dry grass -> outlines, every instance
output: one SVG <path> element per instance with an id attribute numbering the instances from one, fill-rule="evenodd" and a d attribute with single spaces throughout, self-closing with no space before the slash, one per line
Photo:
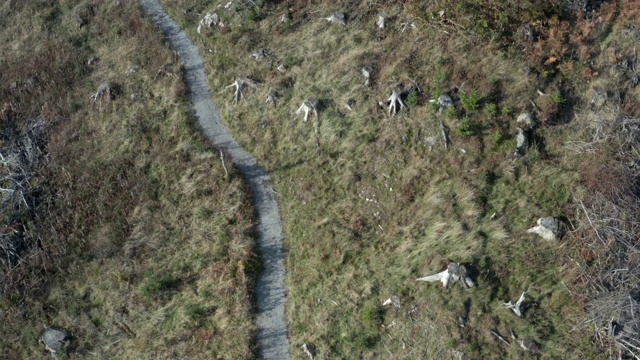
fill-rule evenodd
<path id="1" fill-rule="evenodd" d="M 45 325 L 64 326 L 73 336 L 72 358 L 167 359 L 237 359 L 254 357 L 251 291 L 259 261 L 254 252 L 253 211 L 245 184 L 235 173 L 226 179 L 217 152 L 210 151 L 199 134 L 188 108 L 189 99 L 175 57 L 158 32 L 133 1 L 118 7 L 115 2 L 69 1 L 31 6 L 12 0 L 2 5 L 0 19 L 19 18 L 22 26 L 10 25 L 1 29 L 3 69 L 1 91 L 14 110 L 11 119 L 19 123 L 42 117 L 47 132 L 41 143 L 47 159 L 39 169 L 40 205 L 24 220 L 24 241 L 30 246 L 20 254 L 24 261 L 7 273 L 3 267 L 2 322 L 0 326 L 2 357 L 9 359 L 42 357 L 44 349 L 36 340 Z M 115 96 L 93 102 L 88 98 L 105 80 L 111 82 Z M 164 64 L 173 75 L 154 77 Z M 77 15 L 86 18 L 88 25 L 78 28 L 76 24 Z M 89 57 L 98 58 L 93 64 L 86 64 Z M 2 215 L 8 219 L 11 215 L 5 208 Z M 137 72 L 128 71 L 137 64 Z"/>
<path id="2" fill-rule="evenodd" d="M 608 6 L 588 20 L 581 16 L 529 23 L 542 42 L 538 46 L 515 33 L 509 35 L 515 42 L 512 49 L 482 41 L 486 35 L 462 30 L 459 24 L 438 20 L 439 2 L 405 7 L 388 3 L 335 3 L 239 6 L 226 10 L 212 5 L 163 2 L 203 51 L 212 89 L 225 120 L 236 136 L 271 170 L 279 197 L 288 251 L 288 318 L 293 355 L 304 341 L 316 344 L 319 358 L 377 358 L 390 355 L 399 358 L 450 356 L 453 348 L 472 358 L 594 358 L 606 356 L 591 341 L 592 330 L 573 327 L 585 318 L 583 286 L 575 277 L 582 269 L 572 260 L 581 249 L 573 232 L 558 244 L 543 243 L 524 232 L 542 215 L 576 217 L 573 194 L 594 194 L 594 186 L 585 186 L 583 178 L 608 169 L 591 170 L 588 158 L 567 153 L 565 144 L 584 139 L 588 118 L 576 114 L 588 104 L 586 80 L 600 79 L 595 74 L 611 64 L 597 59 L 598 51 L 572 56 L 564 40 L 579 45 L 608 35 L 619 53 L 633 49 L 625 38 L 630 18 L 616 18 Z M 461 88 L 455 99 L 476 91 L 480 96 L 478 111 L 457 110 L 443 116 L 453 142 L 453 149 L 444 152 L 436 115 L 427 101 L 455 85 Z M 415 283 L 414 278 L 442 270 L 450 260 L 471 266 L 479 287 L 467 291 L 458 286 L 445 290 L 434 284 Z M 541 123 L 524 158 L 513 162 L 515 119 L 520 112 L 534 110 Z M 422 91 L 413 107 L 391 119 L 376 103 L 387 99 L 394 83 L 409 87 L 416 81 Z M 320 152 L 316 153 L 313 126 L 291 116 L 306 96 L 321 99 Z M 506 347 L 489 332 L 493 329 L 508 337 L 510 329 L 543 345 L 542 355 L 523 353 L 515 347 Z M 247 91 L 245 102 L 231 106 L 231 93 L 222 88 L 240 76 L 249 76 L 265 84 L 261 89 Z M 500 302 L 513 301 L 527 289 L 530 306 L 522 320 L 500 307 Z M 227 27 L 206 30 L 202 35 L 195 34 L 196 23 L 207 12 L 217 12 Z M 331 26 L 322 18 L 337 10 L 347 13 L 347 27 Z M 382 308 L 380 303 L 395 293 L 404 303 L 397 316 L 392 309 Z M 362 87 L 361 65 L 374 66 L 372 87 Z M 382 10 L 390 14 L 389 28 L 379 31 L 373 24 Z M 470 137 L 455 134 L 465 115 L 473 125 Z M 471 21 L 476 14 L 450 9 L 450 20 Z M 279 95 L 276 108 L 263 104 L 267 94 L 275 92 Z M 271 56 L 258 62 L 249 55 L 264 47 Z M 400 32 L 399 22 L 414 21 L 419 29 Z M 341 104 L 347 97 L 356 100 L 351 112 Z M 619 89 L 623 79 L 610 79 L 606 86 Z M 467 326 L 460 328 L 457 317 L 467 316 Z M 288 64 L 285 74 L 275 69 L 279 64 Z M 282 14 L 289 14 L 290 23 L 279 22 Z M 495 104 L 498 114 L 492 114 L 488 104 Z M 625 93 L 633 100 L 637 91 Z"/>

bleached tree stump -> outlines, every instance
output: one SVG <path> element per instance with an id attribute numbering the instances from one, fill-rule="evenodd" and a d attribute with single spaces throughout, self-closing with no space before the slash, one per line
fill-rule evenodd
<path id="1" fill-rule="evenodd" d="M 310 114 L 313 113 L 317 119 L 318 114 L 316 109 L 317 105 L 317 101 L 314 99 L 305 99 L 295 114 L 298 115 L 304 113 L 304 117 L 303 119 L 305 122 L 308 121 L 309 117 Z"/>
<path id="2" fill-rule="evenodd" d="M 518 300 L 515 304 L 510 301 L 506 303 L 503 303 L 503 306 L 508 309 L 511 309 L 518 317 L 522 317 L 522 312 L 521 307 L 522 303 L 524 300 L 527 293 L 528 292 L 523 292 Z"/>
<path id="3" fill-rule="evenodd" d="M 404 103 L 401 98 L 401 94 L 400 87 L 396 86 L 388 100 L 389 105 L 388 106 L 388 112 L 389 116 L 395 115 L 398 111 L 397 106 L 399 103 L 400 109 L 404 109 L 406 107 Z"/>
<path id="4" fill-rule="evenodd" d="M 517 158 L 524 156 L 528 145 L 528 138 L 526 133 L 522 128 L 518 127 L 517 129 L 518 133 L 516 136 L 516 149 L 513 155 Z"/>
<path id="5" fill-rule="evenodd" d="M 267 55 L 267 53 L 265 49 L 259 49 L 252 54 L 252 57 L 258 61 L 260 61 L 264 59 Z"/>
<path id="6" fill-rule="evenodd" d="M 234 99 L 233 100 L 233 105 L 237 104 L 240 99 L 245 97 L 242 93 L 242 89 L 247 85 L 251 86 L 252 87 L 256 87 L 260 85 L 259 83 L 251 79 L 247 78 L 238 78 L 234 83 L 228 86 L 226 86 L 226 88 L 235 87 Z"/>
<path id="7" fill-rule="evenodd" d="M 275 107 L 276 103 L 276 95 L 272 93 L 267 96 L 265 103 L 269 104 Z"/>
<path id="8" fill-rule="evenodd" d="M 447 287 L 450 282 L 454 283 L 461 280 L 465 287 L 471 287 L 475 286 L 474 282 L 470 278 L 467 271 L 466 266 L 458 264 L 450 263 L 446 270 L 436 274 L 416 279 L 418 281 L 436 282 L 439 281 L 443 283 L 443 287 Z"/>
<path id="9" fill-rule="evenodd" d="M 536 125 L 536 121 L 534 115 L 530 113 L 523 113 L 518 116 L 516 121 L 518 126 L 528 131 L 533 129 Z"/>
<path id="10" fill-rule="evenodd" d="M 540 348 L 538 344 L 532 340 L 530 339 L 519 339 L 521 340 L 517 340 L 517 341 L 521 348 L 525 351 L 530 351 L 536 353 L 540 353 Z"/>
<path id="11" fill-rule="evenodd" d="M 95 94 L 94 94 L 90 97 L 94 102 L 98 99 L 106 95 L 110 98 L 113 96 L 111 86 L 108 82 L 103 82 L 105 83 L 100 84 Z"/>
<path id="12" fill-rule="evenodd" d="M 373 69 L 369 66 L 363 66 L 361 70 L 362 75 L 366 78 L 365 79 L 364 85 L 368 87 L 370 84 L 371 77 Z"/>
<path id="13" fill-rule="evenodd" d="M 398 309 L 401 307 L 401 303 L 399 297 L 395 295 L 392 296 L 381 305 L 385 306 L 391 304 L 397 309 Z"/>
<path id="14" fill-rule="evenodd" d="M 376 24 L 380 30 L 385 28 L 385 23 L 388 17 L 388 15 L 385 11 L 378 16 L 378 19 Z"/>
<path id="15" fill-rule="evenodd" d="M 527 233 L 534 233 L 538 235 L 544 239 L 551 241 L 556 240 L 560 237 L 561 233 L 561 225 L 559 220 L 553 217 L 545 217 L 537 220 L 537 225 L 527 230 Z"/>
<path id="16" fill-rule="evenodd" d="M 346 26 L 345 17 L 344 13 L 340 12 L 334 12 L 332 15 L 324 19 L 333 24 L 339 24 L 345 26 Z"/>
<path id="17" fill-rule="evenodd" d="M 311 360 L 313 360 L 315 355 L 315 347 L 313 344 L 307 343 L 303 343 L 302 348 L 305 353 L 309 358 Z"/>
<path id="18" fill-rule="evenodd" d="M 201 30 L 203 26 L 210 28 L 217 25 L 219 19 L 217 14 L 215 14 L 207 13 L 204 18 L 200 21 L 197 29 L 197 33 L 201 35 Z"/>

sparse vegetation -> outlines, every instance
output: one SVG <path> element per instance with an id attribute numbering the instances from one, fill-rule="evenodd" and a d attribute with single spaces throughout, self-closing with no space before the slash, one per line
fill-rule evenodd
<path id="1" fill-rule="evenodd" d="M 218 12 L 225 25 L 197 37 L 197 21 L 219 4 L 179 0 L 162 3 L 201 48 L 211 88 L 226 124 L 240 141 L 269 169 L 281 211 L 287 250 L 288 320 L 292 357 L 302 357 L 301 343 L 314 343 L 318 358 L 450 358 L 455 350 L 472 359 L 535 358 L 604 359 L 635 352 L 639 307 L 637 257 L 639 212 L 637 155 L 640 99 L 635 56 L 637 4 L 630 0 L 604 4 L 585 14 L 571 1 L 438 1 L 377 2 L 372 12 L 367 2 L 342 4 L 348 26 L 329 26 L 322 16 L 336 12 L 335 2 L 239 3 Z M 188 358 L 252 358 L 249 291 L 258 263 L 252 247 L 252 211 L 241 178 L 226 179 L 218 158 L 194 135 L 180 76 L 149 79 L 164 62 L 178 66 L 158 34 L 131 3 L 116 17 L 108 4 L 91 6 L 97 15 L 81 33 L 72 21 L 93 3 L 42 4 L 29 10 L 15 1 L 0 8 L 3 19 L 17 12 L 38 24 L 40 31 L 3 27 L 1 91 L 19 105 L 21 118 L 52 118 L 47 134 L 48 169 L 32 181 L 33 189 L 49 189 L 42 198 L 44 217 L 19 208 L 6 212 L 7 233 L 24 232 L 33 244 L 26 264 L 6 276 L 14 290 L 2 299 L 2 309 L 11 316 L 2 324 L 3 348 L 10 359 L 35 357 L 37 332 L 46 318 L 70 328 L 80 343 L 77 349 L 105 357 L 140 358 L 169 353 Z M 414 81 L 433 99 L 450 90 L 455 104 L 439 113 L 411 91 L 404 100 L 411 111 L 399 111 L 392 121 L 378 104 L 388 98 L 390 87 Z M 415 282 L 415 278 L 439 272 L 451 261 L 465 264 L 477 286 L 470 289 Z M 526 154 L 514 161 L 516 125 L 514 114 L 533 111 L 541 125 L 531 134 Z M 526 233 L 539 217 L 554 216 L 567 222 L 569 234 L 553 243 Z M 239 76 L 249 76 L 264 85 L 233 107 L 224 88 Z M 291 115 L 309 95 L 320 100 L 318 128 Z M 122 87 L 122 96 L 90 104 L 89 97 L 106 78 Z M 541 354 L 523 352 L 515 343 L 507 347 L 492 331 L 512 342 L 509 330 L 540 345 Z M 62 101 L 45 91 L 56 74 L 73 74 L 57 80 L 69 89 Z M 606 106 L 595 108 L 587 94 L 595 87 L 607 90 Z M 500 304 L 517 299 L 526 290 L 522 318 Z M 44 44 L 30 57 L 15 50 L 18 41 Z M 138 336 L 132 339 L 112 325 L 111 318 L 128 323 Z M 449 151 L 440 144 L 440 119 L 452 133 Z M 360 70 L 365 64 L 375 70 L 369 86 L 363 88 Z M 250 55 L 258 48 L 269 48 L 270 59 L 256 62 Z M 384 29 L 374 27 L 379 9 L 391 14 Z M 401 309 L 380 306 L 392 294 L 401 298 Z M 53 45 L 43 29 L 66 36 Z M 134 61 L 144 69 L 139 74 L 124 75 Z M 91 68 L 83 64 L 91 53 L 101 60 Z M 270 93 L 277 93 L 276 107 L 262 103 Z M 353 100 L 352 112 L 342 106 L 346 96 Z M 25 100 L 35 92 L 42 100 L 32 104 Z M 145 102 L 127 100 L 135 91 Z M 284 74 L 275 68 L 282 63 L 288 68 Z M 623 326 L 610 331 L 612 320 Z"/>
<path id="2" fill-rule="evenodd" d="M 0 357 L 7 359 L 43 359 L 44 346 L 37 341 L 44 326 L 59 326 L 72 335 L 72 348 L 69 358 L 122 359 L 178 358 L 201 359 L 221 358 L 234 359 L 253 358 L 253 329 L 250 292 L 259 263 L 253 249 L 253 212 L 244 182 L 236 176 L 225 178 L 218 152 L 210 150 L 200 135 L 188 108 L 189 100 L 177 60 L 159 32 L 133 1 L 101 2 L 79 0 L 58 2 L 7 1 L 0 6 L 0 103 L 5 106 L 1 118 L 4 143 L 0 147 L 4 177 L 12 168 L 5 161 L 20 152 L 34 157 L 15 163 L 32 174 L 23 185 L 26 204 L 3 202 L 0 280 L 0 310 L 4 314 L 0 325 Z M 89 99 L 103 83 L 109 83 L 110 93 Z M 79 15 L 87 23 L 80 28 L 75 24 Z M 8 253 L 9 235 L 16 246 Z"/>

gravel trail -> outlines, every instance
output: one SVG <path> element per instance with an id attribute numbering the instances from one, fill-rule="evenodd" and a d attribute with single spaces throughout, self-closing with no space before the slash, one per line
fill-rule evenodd
<path id="1" fill-rule="evenodd" d="M 289 344 L 284 312 L 285 296 L 284 280 L 285 276 L 282 246 L 282 233 L 280 216 L 268 173 L 257 164 L 256 160 L 237 143 L 223 123 L 211 97 L 204 71 L 203 61 L 196 46 L 192 44 L 189 38 L 165 12 L 157 0 L 141 0 L 141 4 L 146 14 L 151 17 L 155 25 L 159 27 L 178 53 L 193 100 L 193 106 L 203 132 L 216 148 L 226 149 L 231 156 L 233 162 L 245 178 L 249 185 L 259 220 L 258 230 L 259 234 L 259 250 L 262 256 L 263 268 L 256 285 L 258 312 L 256 321 L 257 329 L 257 343 L 260 357 L 264 359 L 290 359 Z"/>

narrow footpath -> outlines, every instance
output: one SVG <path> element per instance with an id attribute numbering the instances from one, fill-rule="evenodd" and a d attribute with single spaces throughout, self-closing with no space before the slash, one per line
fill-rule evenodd
<path id="1" fill-rule="evenodd" d="M 243 175 L 250 187 L 258 217 L 259 250 L 262 257 L 262 272 L 257 281 L 256 291 L 258 310 L 256 321 L 259 356 L 264 359 L 273 359 L 284 360 L 290 358 L 284 310 L 285 300 L 284 280 L 285 274 L 282 247 L 282 228 L 278 209 L 268 173 L 257 164 L 256 160 L 239 145 L 228 130 L 222 123 L 211 96 L 204 71 L 203 61 L 198 50 L 187 36 L 165 12 L 157 0 L 141 0 L 141 4 L 146 14 L 150 16 L 155 24 L 164 34 L 178 53 L 193 100 L 193 106 L 200 125 L 205 135 L 216 148 L 224 149 L 228 151 L 234 164 Z"/>

